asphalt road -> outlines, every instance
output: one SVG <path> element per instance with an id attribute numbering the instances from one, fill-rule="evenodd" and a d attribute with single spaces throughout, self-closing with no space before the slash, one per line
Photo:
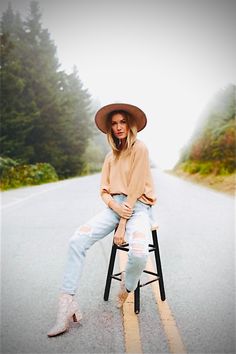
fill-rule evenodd
<path id="1" fill-rule="evenodd" d="M 109 302 L 103 302 L 103 293 L 112 239 L 111 235 L 94 245 L 88 253 L 80 291 L 78 295 L 84 317 L 83 324 L 56 338 L 47 338 L 46 333 L 55 320 L 58 296 L 66 257 L 68 240 L 77 227 L 104 207 L 98 193 L 100 174 L 91 176 L 71 179 L 66 181 L 19 189 L 1 193 L 2 201 L 2 262 L 1 300 L 2 350 L 2 354 L 45 353 L 124 353 L 125 349 L 122 318 L 122 314 L 115 306 L 115 298 L 118 287 L 117 281 L 113 283 Z M 159 241 L 167 300 L 188 353 L 215 353 L 235 353 L 235 238 L 234 198 L 185 181 L 155 169 L 153 172 L 159 201 L 153 212 L 159 224 Z M 160 318 L 156 309 L 155 300 L 150 286 L 141 290 L 141 311 L 139 315 L 140 333 L 144 354 L 159 353 L 169 353 L 168 345 Z"/>

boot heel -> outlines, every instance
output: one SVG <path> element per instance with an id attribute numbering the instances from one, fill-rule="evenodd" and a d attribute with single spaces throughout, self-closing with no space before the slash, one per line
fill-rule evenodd
<path id="1" fill-rule="evenodd" d="M 73 321 L 74 322 L 79 323 L 79 322 L 82 318 L 82 316 L 79 312 L 75 312 L 72 317 Z"/>

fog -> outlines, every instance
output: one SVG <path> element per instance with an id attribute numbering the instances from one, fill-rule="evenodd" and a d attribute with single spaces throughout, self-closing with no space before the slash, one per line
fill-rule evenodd
<path id="1" fill-rule="evenodd" d="M 126 102 L 139 106 L 147 114 L 148 124 L 144 131 L 139 133 L 139 138 L 145 142 L 149 148 L 152 160 L 162 169 L 172 168 L 177 161 L 181 148 L 187 143 L 194 130 L 201 113 L 213 95 L 228 84 L 236 82 L 235 51 L 235 24 L 236 2 L 232 0 L 164 0 L 121 1 L 105 0 L 99 1 L 85 0 L 81 1 L 63 0 L 39 0 L 42 16 L 42 26 L 47 28 L 57 47 L 57 53 L 61 68 L 69 73 L 75 65 L 78 69 L 81 80 L 99 105 L 115 102 Z M 12 0 L 11 3 L 14 10 L 19 10 L 23 18 L 27 15 L 30 1 L 20 0 Z M 8 1 L 2 0 L 0 6 L 1 14 L 7 7 Z"/>

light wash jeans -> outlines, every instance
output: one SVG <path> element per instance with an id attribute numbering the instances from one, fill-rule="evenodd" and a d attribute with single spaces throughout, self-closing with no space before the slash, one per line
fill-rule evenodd
<path id="1" fill-rule="evenodd" d="M 61 292 L 73 295 L 75 294 L 78 288 L 86 255 L 86 252 L 95 242 L 100 240 L 111 233 L 115 228 L 119 222 L 120 216 L 108 207 L 90 220 L 85 224 L 79 227 L 69 241 L 69 247 Z M 126 228 L 125 239 L 129 244 L 128 260 L 126 265 L 125 274 L 125 285 L 127 290 L 131 291 L 135 290 L 141 275 L 146 265 L 148 254 L 148 244 L 150 243 L 152 216 L 152 207 L 141 202 L 137 201 L 134 206 L 132 217 L 127 221 Z M 126 196 L 119 194 L 112 197 L 119 203 L 121 203 L 126 200 Z"/>

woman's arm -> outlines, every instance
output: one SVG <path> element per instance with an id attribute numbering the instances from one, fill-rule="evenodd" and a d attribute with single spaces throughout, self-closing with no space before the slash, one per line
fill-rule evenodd
<path id="1" fill-rule="evenodd" d="M 132 213 L 132 209 L 128 206 L 126 202 L 122 202 L 124 203 L 120 204 L 113 199 L 108 202 L 108 206 L 122 218 L 127 219 L 129 219 L 131 217 Z"/>
<path id="2" fill-rule="evenodd" d="M 139 141 L 139 143 L 135 148 L 134 156 L 131 167 L 131 174 L 129 183 L 128 188 L 128 195 L 126 201 L 127 205 L 132 209 L 134 205 L 137 200 L 138 199 L 144 194 L 147 175 L 150 168 L 149 159 L 149 155 L 148 150 L 145 145 L 145 144 Z"/>
<path id="3" fill-rule="evenodd" d="M 108 153 L 105 158 L 102 168 L 101 174 L 100 193 L 101 197 L 105 204 L 109 206 L 109 202 L 113 200 L 112 196 L 110 194 L 110 177 L 109 179 L 110 171 L 110 161 L 109 163 L 110 157 L 110 153 Z"/>
<path id="4" fill-rule="evenodd" d="M 110 156 L 110 152 L 106 157 L 103 164 L 101 175 L 101 180 L 100 193 L 102 198 L 106 205 L 112 209 L 121 217 L 125 219 L 129 219 L 132 214 L 132 210 L 125 202 L 121 204 L 120 204 L 115 201 L 110 193 L 110 177 L 109 179 L 110 173 L 110 165 L 109 161 L 111 154 Z"/>
<path id="5" fill-rule="evenodd" d="M 127 219 L 121 218 L 118 226 L 115 233 L 113 240 L 116 245 L 121 245 L 126 242 L 125 239 L 125 231 L 126 227 Z"/>

